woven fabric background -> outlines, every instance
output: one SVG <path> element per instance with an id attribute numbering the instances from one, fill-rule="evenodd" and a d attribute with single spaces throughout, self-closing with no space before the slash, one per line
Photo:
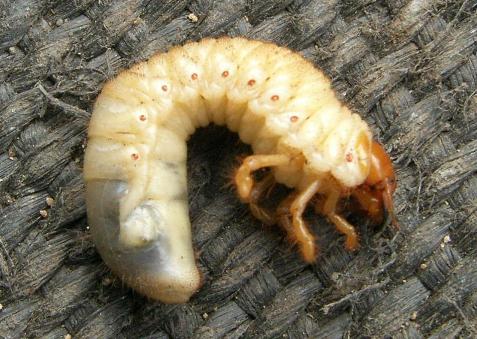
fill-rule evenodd
<path id="1" fill-rule="evenodd" d="M 315 338 L 370 337 L 418 338 L 476 338 L 477 334 L 477 111 L 477 4 L 475 0 L 244 0 L 232 1 L 188 0 L 0 0 L 0 338 Z M 396 165 L 399 186 L 395 198 L 401 230 L 373 229 L 363 219 L 351 218 L 361 232 L 361 249 L 354 254 L 343 250 L 342 239 L 326 221 L 310 211 L 307 217 L 318 236 L 322 254 L 315 265 L 305 266 L 278 229 L 264 229 L 239 201 L 227 182 L 236 157 L 249 151 L 234 134 L 216 127 L 199 130 L 189 143 L 189 202 L 194 231 L 194 242 L 206 284 L 186 305 L 165 305 L 145 299 L 122 285 L 103 264 L 90 239 L 86 218 L 82 165 L 87 125 L 94 101 L 104 82 L 129 65 L 189 40 L 222 35 L 240 36 L 273 41 L 298 51 L 332 77 L 338 95 L 368 121 L 378 139 L 385 144 Z"/>

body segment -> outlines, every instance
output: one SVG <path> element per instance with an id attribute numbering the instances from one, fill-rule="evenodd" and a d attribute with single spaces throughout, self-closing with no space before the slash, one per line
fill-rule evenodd
<path id="1" fill-rule="evenodd" d="M 368 126 L 337 99 L 328 80 L 321 71 L 290 50 L 268 43 L 237 38 L 205 39 L 173 49 L 167 53 L 159 54 L 121 74 L 106 84 L 96 102 L 89 130 L 89 141 L 85 157 L 85 176 L 87 191 L 88 214 L 94 238 L 100 254 L 113 271 L 139 292 L 165 302 L 185 302 L 200 286 L 200 275 L 195 265 L 187 203 L 186 162 L 186 141 L 196 128 L 213 123 L 225 126 L 239 135 L 242 141 L 251 145 L 254 155 L 244 161 L 235 178 L 240 198 L 250 204 L 253 214 L 267 223 L 279 222 L 298 245 L 305 261 L 312 262 L 317 255 L 314 240 L 301 216 L 311 198 L 318 194 L 327 198 L 321 211 L 347 236 L 346 244 L 349 249 L 356 249 L 357 239 L 353 227 L 334 212 L 339 198 L 356 190 L 359 201 L 366 210 L 370 210 L 364 189 L 372 169 L 373 141 Z M 295 189 L 297 194 L 274 213 L 262 211 L 257 203 L 261 189 L 274 181 Z M 261 185 L 253 182 L 252 172 L 263 167 L 272 169 L 268 182 Z M 378 199 L 380 209 L 395 188 L 388 185 L 386 198 Z M 377 160 L 391 164 L 386 154 Z M 137 266 L 128 272 L 130 265 Z"/>

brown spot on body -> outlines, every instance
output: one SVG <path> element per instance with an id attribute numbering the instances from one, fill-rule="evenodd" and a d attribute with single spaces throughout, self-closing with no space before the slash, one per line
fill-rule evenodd
<path id="1" fill-rule="evenodd" d="M 191 76 L 192 81 L 193 80 L 197 80 L 198 78 L 198 77 L 197 73 L 192 73 Z"/>
<path id="2" fill-rule="evenodd" d="M 353 154 L 350 152 L 346 154 L 345 158 L 347 162 L 352 162 L 353 160 Z"/>
<path id="3" fill-rule="evenodd" d="M 248 86 L 254 86 L 256 82 L 256 80 L 252 79 L 251 79 L 247 82 Z"/>
<path id="4" fill-rule="evenodd" d="M 161 87 L 162 91 L 166 92 L 168 90 L 168 86 L 166 85 L 164 85 Z"/>
<path id="5" fill-rule="evenodd" d="M 135 153 L 132 153 L 131 155 L 131 159 L 136 161 L 137 160 L 139 159 L 139 154 Z"/>
<path id="6" fill-rule="evenodd" d="M 271 100 L 274 101 L 278 101 L 279 100 L 279 96 L 277 95 L 273 95 L 272 97 L 271 95 Z"/>
<path id="7" fill-rule="evenodd" d="M 229 72 L 226 70 L 222 72 L 222 77 L 226 78 L 227 77 L 229 76 Z"/>
<path id="8" fill-rule="evenodd" d="M 299 117 L 295 115 L 290 117 L 290 121 L 293 123 L 298 121 L 299 119 Z"/>
<path id="9" fill-rule="evenodd" d="M 139 117 L 139 120 L 144 121 L 148 120 L 147 119 L 145 115 L 143 114 L 142 113 Z"/>

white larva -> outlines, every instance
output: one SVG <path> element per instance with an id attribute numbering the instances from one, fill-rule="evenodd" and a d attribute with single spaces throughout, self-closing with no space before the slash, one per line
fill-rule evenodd
<path id="1" fill-rule="evenodd" d="M 297 54 L 274 44 L 240 38 L 204 39 L 175 48 L 167 53 L 158 54 L 126 71 L 107 83 L 96 101 L 88 132 L 89 139 L 84 162 L 84 176 L 86 183 L 88 216 L 95 244 L 107 265 L 128 284 L 142 294 L 167 303 L 185 303 L 199 287 L 201 279 L 195 261 L 191 238 L 191 227 L 188 215 L 186 172 L 186 141 L 196 128 L 213 123 L 226 126 L 239 135 L 242 141 L 251 145 L 255 155 L 247 158 L 237 172 L 235 180 L 240 198 L 249 203 L 253 214 L 264 221 L 281 223 L 299 247 L 304 259 L 311 263 L 317 255 L 314 239 L 300 216 L 309 200 L 317 194 L 325 198 L 319 210 L 328 217 L 346 237 L 346 248 L 355 249 L 358 243 L 354 228 L 334 212 L 338 200 L 355 192 L 358 202 L 371 213 L 372 206 L 364 200 L 372 196 L 365 190 L 377 182 L 372 160 L 374 155 L 380 163 L 388 161 L 374 151 L 372 137 L 368 126 L 337 99 L 326 76 Z M 254 185 L 251 172 L 261 167 L 270 167 L 274 181 L 296 189 L 296 194 L 281 206 L 273 216 L 260 208 L 253 197 L 268 185 Z M 395 190 L 388 185 L 378 191 L 384 196 L 378 202 L 392 209 L 385 197 Z"/>

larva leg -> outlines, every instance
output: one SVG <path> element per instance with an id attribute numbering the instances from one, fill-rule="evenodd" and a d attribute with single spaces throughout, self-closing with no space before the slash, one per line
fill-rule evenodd
<path id="1" fill-rule="evenodd" d="M 286 232 L 290 241 L 295 243 L 295 240 L 292 223 L 291 219 L 291 215 L 290 211 L 292 202 L 294 201 L 297 195 L 296 193 L 291 193 L 281 202 L 277 208 L 276 212 L 277 218 L 277 222 Z"/>
<path id="2" fill-rule="evenodd" d="M 261 168 L 277 166 L 284 165 L 289 162 L 289 157 L 284 155 L 252 155 L 245 158 L 243 162 L 237 171 L 234 178 L 238 193 L 240 198 L 242 202 L 249 203 L 251 198 L 252 189 L 254 185 L 254 181 L 252 177 L 252 172 L 257 170 Z"/>
<path id="3" fill-rule="evenodd" d="M 272 173 L 268 173 L 263 179 L 254 185 L 250 193 L 249 206 L 252 213 L 255 217 L 264 223 L 268 225 L 272 225 L 276 223 L 276 217 L 274 213 L 265 208 L 259 206 L 258 202 L 261 198 L 265 194 L 271 189 L 276 182 L 274 177 Z"/>
<path id="4" fill-rule="evenodd" d="M 346 236 L 345 245 L 346 249 L 353 251 L 357 249 L 359 245 L 358 235 L 357 234 L 354 227 L 349 223 L 342 217 L 336 214 L 336 207 L 341 193 L 337 190 L 331 189 L 329 192 L 323 207 L 323 212 L 335 226 L 338 231 Z"/>
<path id="5" fill-rule="evenodd" d="M 291 230 L 288 225 L 289 230 L 292 234 L 292 236 L 298 244 L 301 253 L 304 260 L 310 263 L 315 261 L 317 254 L 317 249 L 314 236 L 311 233 L 302 217 L 302 215 L 308 203 L 318 191 L 320 185 L 318 181 L 314 181 L 303 190 L 299 192 L 290 205 L 290 210 L 292 217 Z"/>
<path id="6" fill-rule="evenodd" d="M 365 210 L 368 214 L 371 220 L 376 224 L 381 223 L 383 219 L 383 211 L 381 201 L 378 199 L 365 188 L 358 188 L 352 192 L 353 197 L 357 199 L 359 203 Z"/>

